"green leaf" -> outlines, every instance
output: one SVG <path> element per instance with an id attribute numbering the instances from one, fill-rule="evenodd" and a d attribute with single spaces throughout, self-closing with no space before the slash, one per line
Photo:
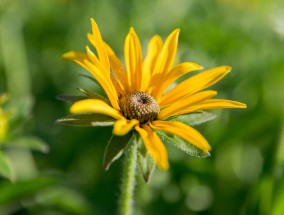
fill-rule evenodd
<path id="1" fill-rule="evenodd" d="M 0 196 L 0 206 L 14 202 L 17 200 L 21 200 L 26 197 L 30 199 L 30 195 L 52 185 L 56 183 L 55 179 L 41 177 L 25 181 L 17 181 L 19 182 L 13 184 L 10 182 L 5 182 L 0 184 L 1 195 Z"/>
<path id="2" fill-rule="evenodd" d="M 0 153 L 0 175 L 10 180 L 10 181 L 14 181 L 15 179 L 15 177 L 12 167 L 11 167 L 9 162 L 7 158 L 3 152 L 1 150 Z M 1 192 L 2 194 L 2 191 Z"/>
<path id="3" fill-rule="evenodd" d="M 102 96 L 98 94 L 93 92 L 86 89 L 78 88 L 81 92 L 85 94 L 88 98 L 97 99 L 101 100 L 109 104 L 110 104 L 109 100 Z"/>
<path id="4" fill-rule="evenodd" d="M 200 111 L 201 112 L 196 112 L 184 115 L 180 115 L 176 117 L 172 117 L 169 121 L 177 121 L 182 122 L 188 125 L 193 126 L 201 124 L 212 120 L 216 118 L 216 115 L 208 112 Z"/>
<path id="5" fill-rule="evenodd" d="M 80 192 L 70 188 L 61 186 L 52 186 L 37 193 L 37 199 L 40 204 L 50 207 L 50 206 L 55 207 L 59 209 L 63 212 L 66 212 L 63 214 L 93 214 L 93 209 L 91 205 L 87 200 Z"/>
<path id="6" fill-rule="evenodd" d="M 67 125 L 78 126 L 109 126 L 114 124 L 115 119 L 111 117 L 105 115 L 92 113 L 93 114 L 84 114 L 72 115 L 61 118 L 56 120 L 56 123 Z"/>
<path id="7" fill-rule="evenodd" d="M 15 147 L 28 148 L 26 149 L 36 150 L 41 152 L 46 153 L 49 151 L 49 147 L 48 146 L 44 141 L 39 138 L 32 136 L 25 136 L 27 137 L 22 137 L 11 140 L 11 142 L 9 142 L 6 144 L 4 145 Z"/>
<path id="8" fill-rule="evenodd" d="M 112 163 L 120 157 L 123 153 L 127 147 L 128 143 L 130 143 L 134 137 L 133 132 L 130 132 L 123 136 L 117 136 L 113 135 L 110 140 L 105 150 L 104 159 L 104 166 L 105 170 L 108 170 Z"/>
<path id="9" fill-rule="evenodd" d="M 86 99 L 89 97 L 85 96 L 72 96 L 64 95 L 60 95 L 56 97 L 59 101 L 60 100 L 73 103 L 77 101 Z"/>
<path id="10" fill-rule="evenodd" d="M 168 144 L 170 143 L 171 144 L 179 149 L 186 152 L 188 155 L 196 157 L 206 157 L 210 156 L 210 153 L 206 154 L 201 150 L 196 147 L 192 144 L 182 139 L 175 135 L 167 134 L 161 131 L 157 131 L 158 136 L 160 137 L 162 141 Z"/>
<path id="11" fill-rule="evenodd" d="M 89 75 L 84 74 L 80 74 L 80 76 L 88 79 L 96 83 L 100 86 L 100 84 L 96 79 Z"/>
<path id="12" fill-rule="evenodd" d="M 155 163 L 151 156 L 150 155 L 145 148 L 143 149 L 139 149 L 138 152 L 138 161 L 141 172 L 142 175 L 145 182 L 147 183 L 149 181 L 150 177 L 154 171 L 155 167 Z"/>

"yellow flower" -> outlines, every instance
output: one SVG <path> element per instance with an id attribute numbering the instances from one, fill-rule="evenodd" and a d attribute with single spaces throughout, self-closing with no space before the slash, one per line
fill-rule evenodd
<path id="1" fill-rule="evenodd" d="M 164 43 L 160 36 L 154 36 L 149 42 L 146 55 L 143 59 L 140 41 L 133 28 L 131 28 L 125 40 L 124 49 L 125 67 L 108 44 L 103 41 L 98 27 L 95 21 L 91 18 L 92 30 L 92 34 L 88 34 L 88 38 L 90 42 L 96 49 L 96 54 L 86 45 L 86 53 L 70 52 L 64 54 L 64 57 L 78 64 L 90 72 L 103 89 L 108 97 L 109 102 L 93 98 L 77 101 L 71 106 L 70 111 L 77 114 L 84 113 L 94 113 L 107 115 L 116 119 L 112 134 L 122 136 L 134 129 L 138 132 L 142 139 L 147 150 L 159 168 L 165 170 L 169 168 L 167 151 L 156 131 L 163 131 L 177 136 L 183 140 L 192 144 L 197 148 L 208 154 L 211 148 L 206 139 L 195 129 L 181 122 L 169 120 L 175 116 L 187 114 L 207 109 L 220 108 L 246 108 L 245 104 L 235 101 L 220 99 L 212 99 L 218 92 L 210 90 L 203 90 L 217 82 L 230 72 L 231 68 L 228 66 L 221 66 L 202 72 L 187 79 L 170 89 L 169 88 L 178 78 L 190 72 L 203 69 L 203 67 L 191 62 L 185 62 L 173 66 L 174 59 L 176 54 L 178 41 L 179 29 L 174 30 L 167 38 Z"/>
<path id="2" fill-rule="evenodd" d="M 3 108 L 1 107 L 3 106 L 7 99 L 7 95 L 6 94 L 2 94 L 1 96 L 0 94 L 0 143 L 6 139 L 9 125 L 9 118 L 11 114 L 10 112 L 5 112 Z"/>

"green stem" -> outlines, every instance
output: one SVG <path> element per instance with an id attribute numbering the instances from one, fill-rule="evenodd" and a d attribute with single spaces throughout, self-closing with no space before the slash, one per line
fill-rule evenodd
<path id="1" fill-rule="evenodd" d="M 134 191 L 136 179 L 136 175 L 137 157 L 137 145 L 136 138 L 134 138 L 132 145 L 127 153 L 126 152 L 125 159 L 123 172 L 122 179 L 121 191 L 120 206 L 120 210 L 119 214 L 122 215 L 132 215 L 133 213 L 134 197 Z"/>

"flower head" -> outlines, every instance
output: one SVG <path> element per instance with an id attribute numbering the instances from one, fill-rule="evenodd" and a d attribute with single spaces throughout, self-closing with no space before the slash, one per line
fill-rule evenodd
<path id="1" fill-rule="evenodd" d="M 180 29 L 175 29 L 164 42 L 159 35 L 152 37 L 148 45 L 147 52 L 143 59 L 140 41 L 133 28 L 131 28 L 126 38 L 124 46 L 124 54 L 125 64 L 122 63 L 108 44 L 103 41 L 98 27 L 95 21 L 91 18 L 92 28 L 92 34 L 88 34 L 88 39 L 95 49 L 97 54 L 96 54 L 86 45 L 86 53 L 70 52 L 64 54 L 64 57 L 78 64 L 90 72 L 95 80 L 102 88 L 108 98 L 102 98 L 102 97 L 83 90 L 89 98 L 77 100 L 70 108 L 71 113 L 79 114 L 92 113 L 99 118 L 92 120 L 92 125 L 100 124 L 100 116 L 105 115 L 113 120 L 113 135 L 122 136 L 126 135 L 130 132 L 135 131 L 139 134 L 147 151 L 160 169 L 169 169 L 167 150 L 161 140 L 167 141 L 171 138 L 164 135 L 171 134 L 178 138 L 182 144 L 188 144 L 201 151 L 204 155 L 208 155 L 211 148 L 207 141 L 199 132 L 189 125 L 183 122 L 182 118 L 195 113 L 206 109 L 221 108 L 246 108 L 245 104 L 235 101 L 220 99 L 212 99 L 218 92 L 211 90 L 203 90 L 217 82 L 230 72 L 231 68 L 228 66 L 222 66 L 211 69 L 190 77 L 170 89 L 169 88 L 177 79 L 190 72 L 203 69 L 203 67 L 191 62 L 186 62 L 175 65 L 173 64 L 177 49 L 178 39 Z"/>

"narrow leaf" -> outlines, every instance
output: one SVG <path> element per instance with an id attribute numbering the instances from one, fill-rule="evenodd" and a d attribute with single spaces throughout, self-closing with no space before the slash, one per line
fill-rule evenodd
<path id="1" fill-rule="evenodd" d="M 201 124 L 212 120 L 216 118 L 216 115 L 208 112 L 200 111 L 201 112 L 196 112 L 184 115 L 180 115 L 176 117 L 173 117 L 169 120 L 172 121 L 177 121 L 182 122 L 188 125 L 193 126 Z"/>
<path id="2" fill-rule="evenodd" d="M 206 154 L 201 150 L 195 147 L 195 146 L 188 142 L 180 138 L 175 135 L 167 134 L 166 133 L 161 131 L 157 131 L 158 136 L 159 136 L 164 143 L 171 144 L 179 149 L 186 152 L 188 155 L 196 157 L 206 157 L 210 156 L 210 153 Z"/>
<path id="3" fill-rule="evenodd" d="M 78 75 L 85 78 L 86 78 L 98 84 L 99 85 L 100 85 L 98 81 L 93 77 L 89 75 L 83 74 Z"/>
<path id="4" fill-rule="evenodd" d="M 12 168 L 7 158 L 3 152 L 1 150 L 0 152 L 0 175 L 4 177 L 5 178 L 10 179 L 8 180 L 13 181 L 15 180 L 15 176 L 13 172 Z"/>
<path id="5" fill-rule="evenodd" d="M 104 115 L 100 114 L 96 114 L 92 113 L 94 114 L 84 114 L 72 115 L 61 118 L 57 120 L 56 119 L 56 123 L 67 125 L 78 126 L 108 126 L 113 125 L 113 124 L 115 120 L 114 118 Z"/>
<path id="6" fill-rule="evenodd" d="M 33 150 L 36 150 L 41 152 L 46 153 L 49 151 L 49 148 L 47 144 L 42 140 L 36 137 L 30 136 L 25 136 L 27 137 L 22 137 L 11 140 L 11 142 L 9 142 L 6 144 L 7 146 L 18 147 L 25 148 Z"/>
<path id="7" fill-rule="evenodd" d="M 56 97 L 59 101 L 60 100 L 73 103 L 80 100 L 86 99 L 89 97 L 85 96 L 72 96 L 64 95 L 60 95 Z"/>
<path id="8" fill-rule="evenodd" d="M 133 132 L 130 132 L 123 136 L 117 136 L 113 135 L 110 140 L 105 150 L 103 166 L 104 166 L 105 170 L 108 170 L 112 163 L 116 160 L 122 155 L 126 148 L 128 144 L 129 143 L 131 142 L 133 134 Z"/>
<path id="9" fill-rule="evenodd" d="M 81 92 L 85 94 L 88 98 L 97 99 L 101 100 L 109 104 L 110 104 L 109 100 L 102 96 L 98 94 L 93 92 L 86 89 L 78 88 Z"/>

